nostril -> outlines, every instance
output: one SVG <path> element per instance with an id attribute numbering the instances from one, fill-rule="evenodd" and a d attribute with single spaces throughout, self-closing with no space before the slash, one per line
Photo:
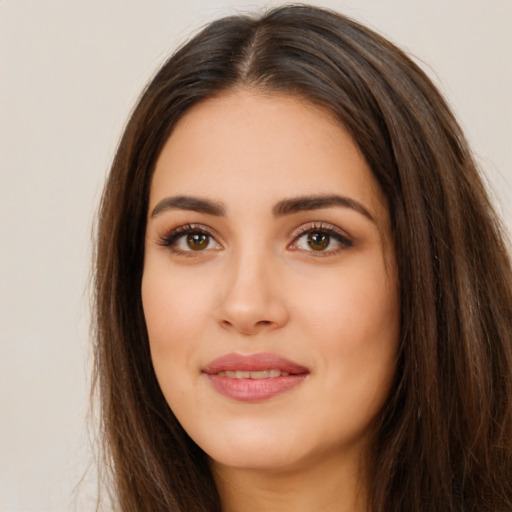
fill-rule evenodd
<path id="1" fill-rule="evenodd" d="M 254 322 L 250 322 L 246 323 L 241 321 L 239 322 L 234 322 L 227 319 L 224 319 L 219 322 L 219 324 L 222 328 L 230 330 L 234 329 L 243 333 L 249 335 L 255 334 L 270 327 L 275 323 L 270 320 L 262 320 Z"/>

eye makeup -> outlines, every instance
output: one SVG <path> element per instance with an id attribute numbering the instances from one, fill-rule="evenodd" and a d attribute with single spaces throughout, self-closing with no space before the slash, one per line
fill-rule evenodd
<path id="1" fill-rule="evenodd" d="M 336 254 L 342 251 L 353 247 L 354 243 L 348 235 L 341 229 L 329 223 L 319 221 L 302 224 L 292 235 L 294 239 L 287 249 L 308 252 L 316 256 L 324 257 Z"/>
<path id="2" fill-rule="evenodd" d="M 201 224 L 186 224 L 173 229 L 165 235 L 159 237 L 158 241 L 158 245 L 168 248 L 175 254 L 189 256 L 208 250 L 220 250 L 222 247 L 215 238 L 211 229 Z"/>
<path id="3" fill-rule="evenodd" d="M 301 225 L 291 233 L 292 242 L 285 247 L 289 250 L 306 253 L 316 257 L 325 257 L 334 255 L 342 251 L 353 247 L 354 243 L 350 236 L 343 230 L 332 224 L 319 221 L 315 221 Z M 218 251 L 223 249 L 212 229 L 205 225 L 193 223 L 176 227 L 158 238 L 158 245 L 165 247 L 177 255 L 192 256 L 211 251 Z"/>

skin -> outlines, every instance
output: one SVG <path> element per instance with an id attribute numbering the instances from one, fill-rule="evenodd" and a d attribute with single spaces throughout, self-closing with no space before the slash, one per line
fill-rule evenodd
<path id="1" fill-rule="evenodd" d="M 159 157 L 151 185 L 142 289 L 143 304 L 155 373 L 168 404 L 187 432 L 207 452 L 225 511 L 277 510 L 365 510 L 365 454 L 371 442 L 372 426 L 388 396 L 395 369 L 399 329 L 398 285 L 388 209 L 368 165 L 346 130 L 329 113 L 301 99 L 283 95 L 266 95 L 250 89 L 241 89 L 197 104 L 178 123 Z M 277 354 L 308 368 L 308 374 L 298 386 L 269 399 L 244 403 L 216 392 L 203 368 L 214 359 L 228 353 L 253 354 L 263 352 Z M 343 203 L 276 214 L 276 204 L 295 197 L 335 195 L 349 199 Z M 194 211 L 189 203 L 171 207 L 167 198 L 187 196 L 213 201 L 223 212 Z M 187 242 L 187 234 L 168 236 L 177 228 L 190 225 L 204 246 Z M 308 245 L 308 238 L 327 235 L 328 246 Z"/>

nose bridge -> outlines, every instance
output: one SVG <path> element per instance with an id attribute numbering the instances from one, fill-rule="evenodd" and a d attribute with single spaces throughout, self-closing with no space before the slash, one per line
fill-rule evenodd
<path id="1" fill-rule="evenodd" d="M 279 271 L 277 263 L 269 252 L 259 247 L 252 246 L 241 250 L 235 251 L 225 267 L 226 278 L 221 299 L 218 318 L 223 326 L 232 328 L 244 334 L 255 334 L 264 329 L 270 330 L 283 325 L 287 318 L 287 310 L 282 291 L 279 287 Z"/>

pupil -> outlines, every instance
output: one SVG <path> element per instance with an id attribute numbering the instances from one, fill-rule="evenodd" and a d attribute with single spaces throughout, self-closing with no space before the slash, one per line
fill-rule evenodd
<path id="1" fill-rule="evenodd" d="M 187 245 L 193 250 L 201 250 L 207 247 L 208 243 L 208 236 L 204 234 L 197 233 L 195 234 L 189 234 L 187 237 Z"/>
<path id="2" fill-rule="evenodd" d="M 320 233 L 310 233 L 308 236 L 308 245 L 314 250 L 319 251 L 325 249 L 329 244 L 330 239 L 329 235 Z"/>

